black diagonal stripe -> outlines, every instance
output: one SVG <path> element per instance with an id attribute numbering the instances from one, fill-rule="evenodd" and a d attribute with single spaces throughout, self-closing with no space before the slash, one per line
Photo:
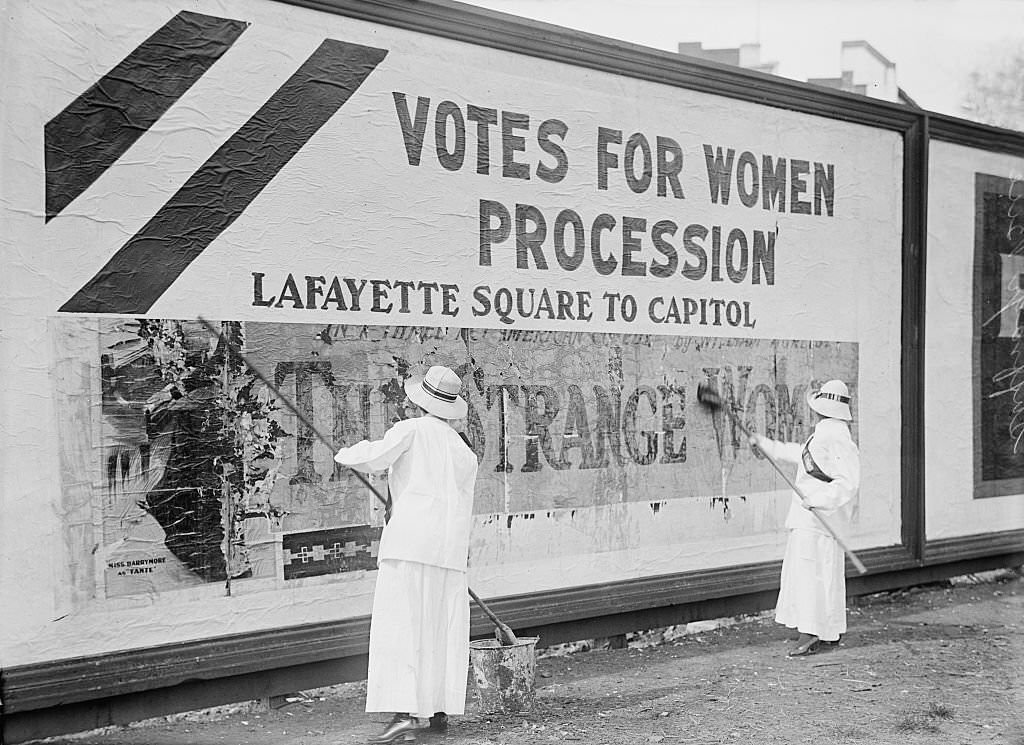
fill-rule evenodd
<path id="1" fill-rule="evenodd" d="M 54 217 L 83 192 L 170 108 L 231 46 L 248 26 L 245 22 L 214 17 L 184 11 L 178 14 L 44 126 L 46 179 L 46 222 Z"/>
<path id="2" fill-rule="evenodd" d="M 61 312 L 145 313 L 195 258 L 242 213 L 268 183 L 345 102 L 388 53 L 384 50 L 327 39 L 282 87 L 244 124 L 188 181 L 146 225 L 118 251 L 105 267 L 62 307 Z"/>

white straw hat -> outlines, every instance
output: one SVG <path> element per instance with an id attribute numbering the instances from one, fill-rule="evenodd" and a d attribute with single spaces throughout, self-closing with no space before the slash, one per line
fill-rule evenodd
<path id="1" fill-rule="evenodd" d="M 850 397 L 846 384 L 840 380 L 834 379 L 825 383 L 816 391 L 808 391 L 806 399 L 811 409 L 825 417 L 849 421 L 853 419 L 849 405 Z"/>
<path id="2" fill-rule="evenodd" d="M 425 376 L 412 376 L 404 384 L 405 391 L 410 400 L 430 413 L 444 419 L 459 419 L 465 417 L 468 408 L 466 401 L 459 396 L 462 384 L 461 380 L 455 372 L 445 366 L 431 366 Z"/>

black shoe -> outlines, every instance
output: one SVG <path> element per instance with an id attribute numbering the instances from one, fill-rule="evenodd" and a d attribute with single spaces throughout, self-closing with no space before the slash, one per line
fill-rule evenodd
<path id="1" fill-rule="evenodd" d="M 394 718 L 382 732 L 368 739 L 369 745 L 386 745 L 399 741 L 410 742 L 416 739 L 416 730 L 420 729 L 417 718 L 397 713 Z"/>
<path id="2" fill-rule="evenodd" d="M 441 733 L 446 733 L 448 729 L 448 715 L 444 712 L 436 712 L 429 720 L 429 728 L 432 732 Z"/>

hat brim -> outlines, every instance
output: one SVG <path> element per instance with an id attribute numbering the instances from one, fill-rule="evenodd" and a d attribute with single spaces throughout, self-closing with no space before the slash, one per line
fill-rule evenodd
<path id="1" fill-rule="evenodd" d="M 443 401 L 429 394 L 422 386 L 423 376 L 413 376 L 405 381 L 404 386 L 405 393 L 411 401 L 431 414 L 444 419 L 460 419 L 466 416 L 468 409 L 466 401 L 460 397 L 451 402 Z"/>
<path id="2" fill-rule="evenodd" d="M 846 421 L 852 421 L 852 414 L 848 404 L 843 403 L 826 399 L 819 399 L 815 398 L 818 392 L 814 390 L 809 390 L 806 395 L 806 401 L 809 407 L 814 411 L 827 418 L 834 418 Z"/>

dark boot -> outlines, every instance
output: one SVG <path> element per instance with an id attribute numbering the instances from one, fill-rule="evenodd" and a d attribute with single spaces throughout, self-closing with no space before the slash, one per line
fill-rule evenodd
<path id="1" fill-rule="evenodd" d="M 439 733 L 446 733 L 448 729 L 448 715 L 444 712 L 436 712 L 429 720 L 429 728 L 432 732 Z"/>

